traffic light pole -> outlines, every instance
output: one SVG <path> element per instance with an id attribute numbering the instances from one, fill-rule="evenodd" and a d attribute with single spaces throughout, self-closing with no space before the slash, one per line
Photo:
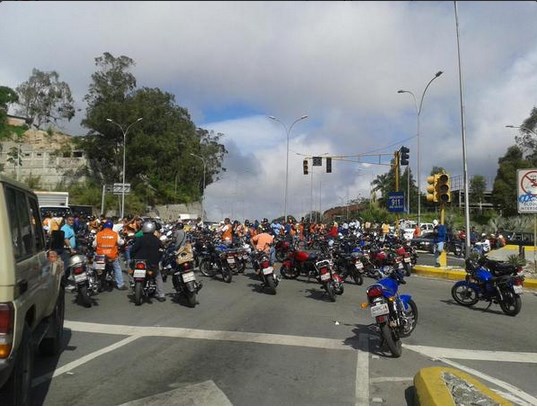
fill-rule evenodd
<path id="1" fill-rule="evenodd" d="M 441 267 L 446 267 L 447 265 L 447 242 L 444 242 L 444 247 L 442 252 L 441 252 L 438 260 Z M 440 207 L 440 224 L 444 225 L 445 228 L 447 233 L 447 229 L 445 225 L 445 204 L 441 202 Z"/>
<path id="2" fill-rule="evenodd" d="M 399 192 L 399 171 L 400 157 L 400 153 L 399 151 L 395 151 L 394 155 L 395 173 L 395 188 L 396 192 Z M 396 216 L 396 223 L 395 228 L 396 236 L 399 236 L 399 214 L 397 211 Z"/>

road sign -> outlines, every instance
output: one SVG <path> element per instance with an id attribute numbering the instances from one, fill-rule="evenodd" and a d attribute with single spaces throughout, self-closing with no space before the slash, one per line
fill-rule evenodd
<path id="1" fill-rule="evenodd" d="M 388 211 L 391 212 L 404 212 L 405 210 L 405 205 L 404 192 L 391 192 L 393 193 L 389 193 L 388 200 Z"/>
<path id="2" fill-rule="evenodd" d="M 537 213 L 537 169 L 519 169 L 517 172 L 517 203 L 518 213 Z"/>
<path id="3" fill-rule="evenodd" d="M 113 186 L 112 192 L 115 194 L 126 194 L 130 193 L 130 187 L 131 187 L 130 183 L 124 183 L 126 184 L 118 183 L 114 183 Z"/>

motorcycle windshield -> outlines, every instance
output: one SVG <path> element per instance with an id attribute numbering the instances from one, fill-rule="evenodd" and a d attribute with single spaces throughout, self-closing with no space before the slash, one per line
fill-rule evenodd
<path id="1" fill-rule="evenodd" d="M 386 297 L 391 297 L 396 295 L 398 290 L 398 284 L 394 279 L 390 278 L 385 278 L 378 280 L 378 282 L 377 283 L 382 285 L 384 289 L 385 298 Z"/>

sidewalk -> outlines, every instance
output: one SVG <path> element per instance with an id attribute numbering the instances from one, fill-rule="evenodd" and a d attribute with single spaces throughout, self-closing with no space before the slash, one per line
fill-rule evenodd
<path id="1" fill-rule="evenodd" d="M 413 271 L 415 274 L 430 277 L 452 280 L 463 280 L 466 275 L 464 268 L 452 266 L 440 267 L 421 265 L 417 265 L 413 267 Z M 500 249 L 496 249 L 490 252 L 487 256 L 491 259 L 505 261 L 512 255 L 519 255 L 519 248 L 515 245 L 508 245 Z M 525 277 L 524 286 L 525 289 L 537 291 L 537 275 L 533 269 L 531 274 L 529 271 L 528 266 L 524 267 L 527 271 L 524 273 Z M 524 246 L 526 255 L 525 257 L 528 263 L 534 263 L 534 257 L 537 253 L 532 246 Z"/>

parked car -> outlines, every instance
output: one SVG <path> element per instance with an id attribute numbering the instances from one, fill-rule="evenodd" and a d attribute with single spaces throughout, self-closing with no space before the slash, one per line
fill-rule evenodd
<path id="1" fill-rule="evenodd" d="M 412 238 L 411 241 L 411 246 L 415 247 L 417 251 L 418 250 L 423 250 L 428 251 L 432 253 L 434 250 L 434 234 L 431 232 L 426 232 L 428 233 L 423 233 L 422 236 L 416 238 Z"/>

